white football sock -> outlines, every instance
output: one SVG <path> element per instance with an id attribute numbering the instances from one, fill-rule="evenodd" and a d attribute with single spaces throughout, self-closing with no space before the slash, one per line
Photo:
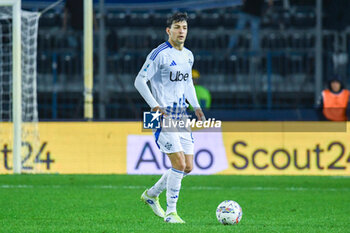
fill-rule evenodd
<path id="1" fill-rule="evenodd" d="M 166 188 L 167 186 L 167 181 L 168 175 L 171 169 L 167 170 L 157 182 L 157 183 L 150 188 L 147 193 L 148 196 L 153 197 L 159 196 Z M 183 178 L 188 175 L 190 174 L 185 172 L 183 174 Z"/>
<path id="2" fill-rule="evenodd" d="M 157 182 L 156 184 L 155 184 L 148 190 L 147 195 L 151 196 L 149 197 L 154 197 L 159 196 L 161 192 L 166 189 L 167 182 L 168 176 L 169 173 L 171 169 L 168 169 Z"/>
<path id="3" fill-rule="evenodd" d="M 167 183 L 167 190 L 166 194 L 167 198 L 167 206 L 166 215 L 172 212 L 176 212 L 176 204 L 179 196 L 179 192 L 181 187 L 181 181 L 183 177 L 183 172 L 172 168 L 169 173 Z"/>

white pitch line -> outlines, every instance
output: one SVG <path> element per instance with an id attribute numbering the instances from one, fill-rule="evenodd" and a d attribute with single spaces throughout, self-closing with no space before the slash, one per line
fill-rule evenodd
<path id="1" fill-rule="evenodd" d="M 261 186 L 249 187 L 229 187 L 207 186 L 193 186 L 191 187 L 183 187 L 184 190 L 237 190 L 260 191 L 322 191 L 333 192 L 346 191 L 346 192 L 350 191 L 350 188 L 319 188 L 297 187 L 286 187 L 282 188 L 274 187 L 265 187 Z M 64 188 L 83 188 L 106 189 L 139 189 L 141 190 L 147 188 L 147 186 L 129 186 L 107 185 L 91 185 L 79 186 L 57 185 L 0 185 L 0 189 L 24 189 L 47 188 L 59 189 Z"/>
<path id="2" fill-rule="evenodd" d="M 330 176 L 330 178 L 335 179 L 350 179 L 350 176 Z"/>

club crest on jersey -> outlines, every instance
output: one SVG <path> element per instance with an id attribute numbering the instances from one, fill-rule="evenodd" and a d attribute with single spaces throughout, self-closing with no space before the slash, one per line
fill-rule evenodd
<path id="1" fill-rule="evenodd" d="M 184 74 L 179 71 L 177 71 L 174 76 L 172 72 L 170 72 L 170 77 L 169 75 L 170 81 L 174 82 L 177 81 L 187 81 L 187 80 L 189 76 L 189 74 L 187 73 Z"/>

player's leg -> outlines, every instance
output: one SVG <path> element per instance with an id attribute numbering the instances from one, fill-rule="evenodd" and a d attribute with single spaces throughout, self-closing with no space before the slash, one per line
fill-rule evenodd
<path id="1" fill-rule="evenodd" d="M 147 192 L 148 195 L 152 197 L 158 197 L 166 188 L 168 175 L 171 169 L 168 169 L 157 182 L 155 185 L 150 188 Z M 193 154 L 185 154 L 185 166 L 184 173 L 183 177 L 187 176 L 192 170 L 193 168 Z"/>
<path id="2" fill-rule="evenodd" d="M 181 181 L 184 175 L 186 175 L 192 171 L 193 167 L 194 140 L 191 132 L 185 131 L 187 132 L 182 132 L 177 134 L 179 137 L 179 141 L 181 145 L 182 151 L 179 153 L 167 154 L 171 162 L 173 169 L 172 173 L 169 174 L 167 186 L 167 198 L 168 206 L 166 214 L 176 211 L 176 204 L 178 196 L 177 192 L 173 192 L 172 187 L 176 187 L 173 189 L 180 191 Z M 176 169 L 179 182 L 175 184 L 170 183 L 172 178 L 169 175 L 174 173 L 174 169 Z M 183 174 L 180 174 L 180 171 L 183 171 Z M 171 206 L 174 204 L 174 207 Z M 170 206 L 169 205 L 170 201 Z"/>
<path id="3" fill-rule="evenodd" d="M 188 175 L 193 169 L 193 154 L 185 154 L 185 162 L 186 166 L 185 164 L 184 176 Z"/>
<path id="4" fill-rule="evenodd" d="M 168 175 L 171 169 L 170 169 L 165 172 L 164 173 L 158 181 L 148 190 L 147 194 L 152 197 L 158 197 L 166 188 L 167 181 Z"/>
<path id="5" fill-rule="evenodd" d="M 194 144 L 194 140 L 191 132 L 182 132 L 184 133 L 179 133 L 180 141 L 181 146 L 183 150 L 180 155 L 179 153 L 171 154 L 168 155 L 171 161 L 173 168 L 183 169 L 184 173 L 180 181 L 178 190 L 180 190 L 181 185 L 181 181 L 183 177 L 192 171 L 193 167 L 193 162 Z M 167 198 L 168 208 L 166 213 L 165 222 L 169 218 L 171 222 L 171 218 L 168 217 L 169 213 L 176 213 L 171 209 L 171 205 L 169 208 L 169 203 L 172 204 L 175 200 L 175 212 L 176 210 L 176 202 L 177 202 L 178 194 L 171 193 L 170 198 L 169 200 L 168 192 L 169 194 L 171 190 L 172 192 L 171 180 L 170 175 L 169 175 L 167 187 Z M 182 222 L 181 218 L 177 216 L 178 221 L 173 221 L 176 222 Z M 176 195 L 177 197 L 176 199 L 171 199 L 172 195 Z"/>
<path id="6" fill-rule="evenodd" d="M 167 190 L 166 194 L 167 200 L 167 206 L 166 215 L 164 219 L 166 222 L 175 223 L 184 223 L 184 222 L 177 214 L 176 205 L 178 200 L 181 187 L 181 183 L 183 176 L 184 171 L 186 167 L 184 153 L 181 151 L 173 153 L 169 153 L 168 156 L 171 162 L 172 166 L 172 167 L 169 173 L 167 181 Z"/>
<path id="7" fill-rule="evenodd" d="M 187 132 L 182 132 L 178 134 L 177 133 L 175 138 L 173 133 L 170 134 L 163 131 L 158 134 L 160 136 L 156 137 L 158 129 L 155 133 L 156 142 L 160 150 L 166 153 L 167 148 L 164 148 L 164 138 L 166 138 L 170 141 L 174 142 L 175 146 L 174 148 L 183 148 L 185 153 L 185 164 L 186 164 L 183 177 L 192 171 L 193 165 L 194 140 L 191 132 L 185 131 Z M 150 188 L 147 192 L 148 195 L 152 197 L 158 197 L 166 188 L 168 175 L 171 169 L 168 169 L 162 176 L 157 182 L 157 183 Z M 182 147 L 175 145 L 180 143 Z"/>
<path id="8" fill-rule="evenodd" d="M 182 150 L 182 148 L 180 144 L 180 140 L 176 135 L 172 133 L 168 133 L 163 131 L 164 132 L 158 132 L 160 133 L 155 132 L 155 137 L 157 145 L 162 152 L 167 154 Z M 152 197 L 158 197 L 166 188 L 168 176 L 170 172 L 171 169 L 168 169 L 162 176 L 157 182 L 157 183 L 150 188 L 147 192 L 148 195 Z M 168 146 L 171 145 L 171 147 Z"/>
<path id="9" fill-rule="evenodd" d="M 166 188 L 167 184 L 168 177 L 171 169 L 167 170 L 162 176 L 150 189 L 146 189 L 141 196 L 141 200 L 146 204 L 150 206 L 155 215 L 164 218 L 165 213 L 161 206 L 159 202 L 159 198 L 158 197 L 162 191 Z M 164 153 L 174 152 L 170 150 L 178 151 L 182 149 L 178 139 L 172 134 L 165 132 L 158 128 L 154 133 L 156 143 L 160 150 Z M 171 147 L 168 146 L 171 145 Z"/>
<path id="10" fill-rule="evenodd" d="M 194 155 L 193 157 L 194 151 L 194 139 L 191 132 L 185 132 L 181 134 L 180 141 L 181 145 L 184 150 L 185 160 L 185 164 L 184 177 L 190 173 L 192 171 L 193 167 L 193 161 Z"/>
<path id="11" fill-rule="evenodd" d="M 157 182 L 155 185 L 153 185 L 150 189 L 146 189 L 142 195 L 141 194 L 141 199 L 144 203 L 149 205 L 153 211 L 155 215 L 160 216 L 158 217 L 164 218 L 165 214 L 165 213 L 159 202 L 159 194 L 165 189 L 167 182 L 168 175 L 170 171 L 170 169 L 168 169 Z"/>
<path id="12" fill-rule="evenodd" d="M 171 169 L 167 170 L 157 182 L 157 183 L 150 188 L 147 192 L 148 196 L 153 197 L 157 197 L 165 190 L 167 185 L 167 181 L 168 175 Z M 187 176 L 192 170 L 193 168 L 193 154 L 185 154 L 185 166 L 184 173 L 183 177 Z"/>
<path id="13" fill-rule="evenodd" d="M 171 174 L 172 169 L 178 170 L 185 170 L 180 167 L 181 163 L 174 160 L 172 164 L 173 168 L 166 171 L 158 181 L 148 191 L 148 189 L 142 194 L 141 198 L 144 202 L 150 206 L 155 214 L 160 217 L 164 217 L 165 213 L 161 206 L 160 206 L 158 197 L 163 190 L 167 187 L 169 175 Z M 183 151 L 181 146 L 179 137 L 174 133 L 168 133 L 163 131 L 158 133 L 156 131 L 155 134 L 156 143 L 162 153 L 171 154 L 178 151 Z"/>

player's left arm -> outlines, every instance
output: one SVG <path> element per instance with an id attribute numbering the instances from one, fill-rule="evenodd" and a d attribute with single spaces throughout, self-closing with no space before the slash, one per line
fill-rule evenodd
<path id="1" fill-rule="evenodd" d="M 195 111 L 195 115 L 196 115 L 198 120 L 201 121 L 206 121 L 205 116 L 198 102 L 198 101 L 193 83 L 192 76 L 192 72 L 189 73 L 189 78 L 187 81 L 186 89 L 185 92 L 186 98 L 194 109 Z M 192 61 L 194 61 L 193 54 L 192 56 Z M 191 68 L 192 70 L 192 67 Z"/>

